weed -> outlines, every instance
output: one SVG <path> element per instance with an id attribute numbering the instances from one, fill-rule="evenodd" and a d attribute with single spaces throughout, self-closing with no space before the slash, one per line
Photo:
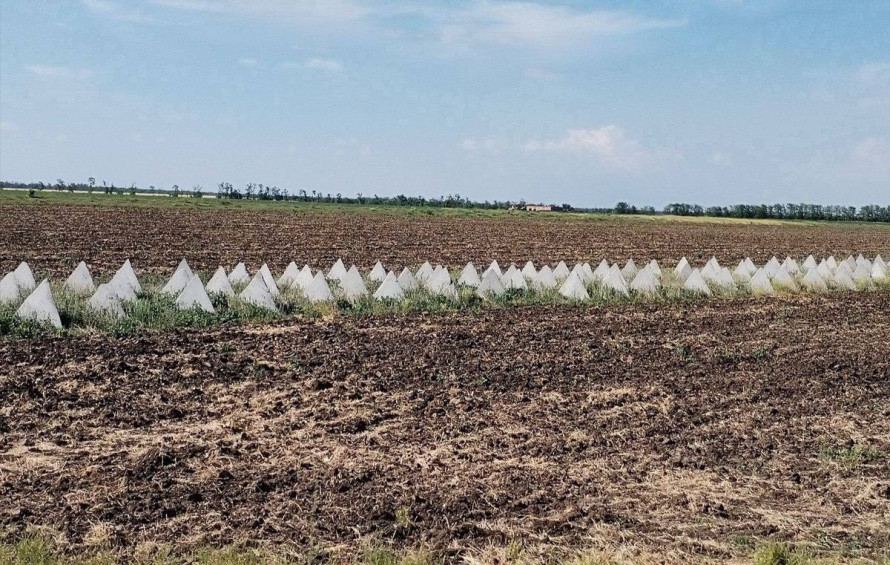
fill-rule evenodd
<path id="1" fill-rule="evenodd" d="M 879 462 L 885 458 L 885 454 L 876 448 L 857 444 L 853 444 L 852 446 L 844 447 L 825 445 L 820 448 L 819 453 L 819 458 L 824 461 L 835 463 L 844 467 L 851 468 L 866 464 Z"/>

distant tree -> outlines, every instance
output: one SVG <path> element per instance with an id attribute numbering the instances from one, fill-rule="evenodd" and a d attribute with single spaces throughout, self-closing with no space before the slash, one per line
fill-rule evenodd
<path id="1" fill-rule="evenodd" d="M 89 190 L 87 192 L 92 193 L 96 183 L 96 179 L 93 177 L 89 177 L 88 180 Z"/>
<path id="2" fill-rule="evenodd" d="M 171 196 L 174 197 L 179 197 L 180 195 L 180 190 L 179 185 L 175 184 L 172 187 Z"/>
<path id="3" fill-rule="evenodd" d="M 614 210 L 616 214 L 626 214 L 630 213 L 630 206 L 625 202 L 618 202 L 616 205 Z"/>
<path id="4" fill-rule="evenodd" d="M 201 185 L 197 184 L 192 186 L 192 196 L 195 198 L 202 198 L 203 196 L 203 189 Z"/>

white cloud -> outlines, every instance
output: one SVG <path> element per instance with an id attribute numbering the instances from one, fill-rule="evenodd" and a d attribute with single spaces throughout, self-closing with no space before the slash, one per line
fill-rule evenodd
<path id="1" fill-rule="evenodd" d="M 870 88 L 878 86 L 890 86 L 890 62 L 873 62 L 861 66 L 854 72 L 854 78 L 858 86 L 865 88 Z"/>
<path id="2" fill-rule="evenodd" d="M 19 130 L 18 126 L 11 122 L 6 122 L 0 121 L 0 131 L 5 132 L 14 132 Z"/>
<path id="3" fill-rule="evenodd" d="M 319 22 L 352 21 L 369 14 L 369 9 L 352 0 L 188 0 L 152 0 L 158 6 L 186 11 L 221 13 L 263 18 L 306 25 L 312 25 Z"/>
<path id="4" fill-rule="evenodd" d="M 259 66 L 258 60 L 254 58 L 242 57 L 237 60 L 238 65 L 250 68 L 255 68 Z"/>
<path id="5" fill-rule="evenodd" d="M 612 168 L 630 171 L 642 169 L 670 155 L 669 153 L 650 150 L 637 140 L 629 139 L 622 128 L 616 125 L 607 125 L 596 129 L 572 129 L 562 138 L 542 141 L 531 140 L 525 144 L 525 149 L 530 152 L 561 152 L 593 155 L 603 164 Z"/>
<path id="6" fill-rule="evenodd" d="M 305 61 L 304 66 L 309 69 L 331 72 L 339 72 L 343 70 L 343 65 L 339 61 L 331 59 L 319 59 L 316 58 Z"/>
<path id="7" fill-rule="evenodd" d="M 492 137 L 482 139 L 470 138 L 462 139 L 459 145 L 463 150 L 470 152 L 481 152 L 498 153 L 505 148 L 505 143 Z"/>
<path id="8" fill-rule="evenodd" d="M 67 67 L 43 65 L 29 65 L 24 68 L 28 73 L 42 78 L 69 79 L 75 79 L 84 80 L 92 76 L 92 71 L 85 69 L 72 69 Z"/>
<path id="9" fill-rule="evenodd" d="M 116 3 L 109 0 L 81 0 L 82 4 L 93 13 L 120 21 L 139 23 L 151 22 L 153 19 L 149 16 L 137 11 L 122 7 Z"/>
<path id="10" fill-rule="evenodd" d="M 676 28 L 685 25 L 685 20 L 647 18 L 627 12 L 606 10 L 592 11 L 582 11 L 563 6 L 525 2 L 477 2 L 469 8 L 450 12 L 442 12 L 437 16 L 441 21 L 441 38 L 444 42 L 469 45 L 478 44 L 494 44 L 514 46 L 528 45 L 543 47 L 554 47 L 592 40 L 597 37 L 623 35 L 658 29 Z"/>
<path id="11" fill-rule="evenodd" d="M 731 154 L 726 153 L 718 151 L 712 153 L 710 158 L 710 162 L 715 165 L 722 166 L 728 166 L 733 164 L 734 160 Z"/>

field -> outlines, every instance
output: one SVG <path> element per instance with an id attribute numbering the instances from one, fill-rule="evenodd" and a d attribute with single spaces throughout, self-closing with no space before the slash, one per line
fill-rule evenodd
<path id="1" fill-rule="evenodd" d="M 13 542 L 41 528 L 66 556 L 101 551 L 126 559 L 163 548 L 176 556 L 207 547 L 257 548 L 314 561 L 355 561 L 375 547 L 422 552 L 431 559 L 493 563 L 549 562 L 579 553 L 627 563 L 741 562 L 773 542 L 819 557 L 886 563 L 890 529 L 890 293 L 876 291 L 673 303 L 497 308 L 460 312 L 304 319 L 122 336 L 90 335 L 0 340 L 0 541 Z M 726 263 L 749 255 L 760 263 L 772 255 L 890 254 L 890 228 L 863 225 L 560 216 L 427 210 L 371 210 L 310 206 L 285 208 L 188 201 L 158 204 L 77 200 L 60 194 L 33 202 L 0 193 L 0 270 L 26 258 L 38 272 L 64 275 L 82 258 L 96 271 L 109 273 L 128 256 L 140 272 L 170 272 L 182 256 L 202 271 L 244 260 L 252 270 L 265 260 L 278 273 L 290 260 L 322 267 L 341 257 L 366 269 L 378 258 L 391 268 L 423 262 L 465 263 L 654 258 L 668 265 L 683 255 L 696 262 L 714 255 Z"/>

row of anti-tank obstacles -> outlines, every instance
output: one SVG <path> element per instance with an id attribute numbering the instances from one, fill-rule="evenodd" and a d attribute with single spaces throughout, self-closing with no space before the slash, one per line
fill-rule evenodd
<path id="1" fill-rule="evenodd" d="M 277 311 L 276 301 L 283 287 L 294 289 L 309 303 L 329 302 L 339 299 L 355 301 L 371 296 L 381 301 L 400 301 L 413 292 L 422 291 L 456 300 L 460 287 L 473 288 L 476 295 L 486 298 L 498 297 L 511 290 L 538 292 L 555 292 L 572 301 L 590 300 L 590 289 L 597 287 L 619 295 L 655 296 L 662 287 L 671 286 L 690 293 L 710 296 L 714 290 L 747 292 L 757 295 L 773 295 L 777 292 L 817 292 L 862 290 L 877 285 L 890 285 L 890 269 L 879 254 L 871 260 L 861 255 L 838 261 L 832 256 L 817 262 L 811 254 L 800 264 L 790 256 L 781 262 L 775 257 L 759 268 L 750 258 L 743 259 L 731 272 L 713 257 L 700 269 L 692 267 L 684 256 L 672 270 L 665 272 L 654 259 L 640 268 L 631 258 L 622 268 L 603 259 L 595 269 L 588 263 L 577 263 L 571 269 L 562 261 L 552 268 L 547 264 L 538 269 L 530 260 L 520 269 L 513 265 L 503 272 L 495 260 L 480 274 L 472 263 L 468 263 L 454 280 L 450 271 L 440 265 L 433 267 L 428 261 L 414 272 L 406 267 L 397 275 L 377 262 L 365 279 L 354 265 L 347 269 L 341 259 L 326 273 L 312 270 L 307 264 L 301 269 L 292 261 L 277 281 L 265 263 L 252 278 L 242 262 L 229 272 L 220 266 L 205 285 L 184 258 L 160 292 L 175 298 L 176 307 L 184 310 L 196 308 L 212 314 L 215 310 L 210 295 L 233 297 L 259 308 Z M 100 314 L 121 318 L 126 316 L 125 303 L 137 301 L 144 289 L 128 259 L 108 282 L 96 286 L 86 264 L 81 262 L 63 284 L 64 291 L 88 297 L 88 307 Z M 48 323 L 58 328 L 63 326 L 47 279 L 38 285 L 28 264 L 24 262 L 0 279 L 0 306 L 18 305 L 16 317 Z"/>

